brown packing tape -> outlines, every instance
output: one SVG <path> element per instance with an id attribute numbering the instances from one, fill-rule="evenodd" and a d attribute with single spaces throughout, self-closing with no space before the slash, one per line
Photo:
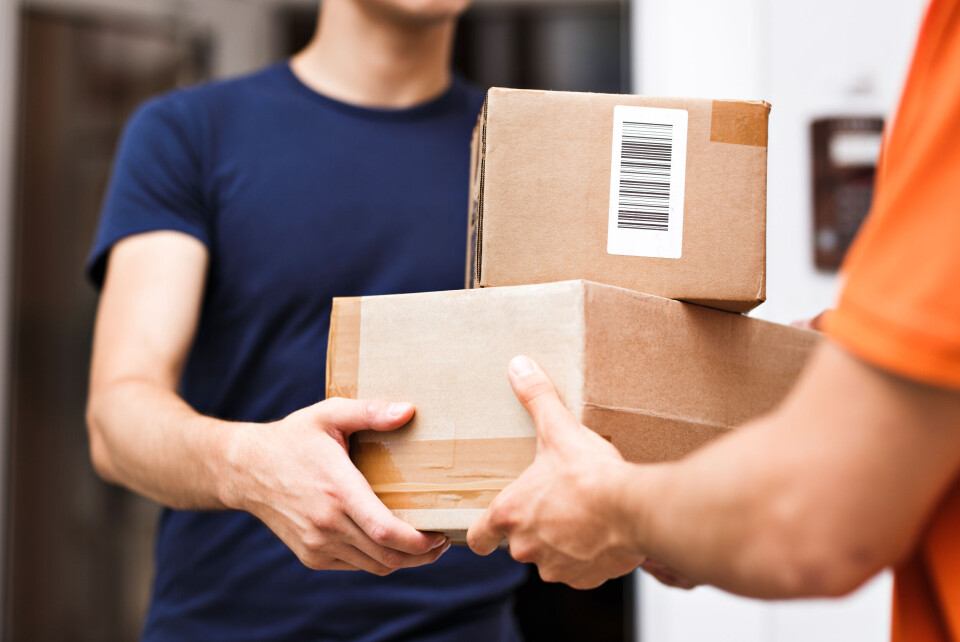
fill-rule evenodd
<path id="1" fill-rule="evenodd" d="M 519 476 L 534 460 L 536 449 L 536 437 L 375 442 L 354 440 L 351 445 L 351 457 L 380 499 L 389 509 L 482 509 L 487 507 L 497 493 Z"/>
<path id="2" fill-rule="evenodd" d="M 378 498 L 391 510 L 416 509 L 486 509 L 499 492 L 513 480 L 505 480 L 495 488 L 476 490 L 463 489 L 421 490 L 417 489 L 408 491 L 394 490 L 387 490 L 374 486 L 373 489 Z"/>
<path id="3" fill-rule="evenodd" d="M 768 103 L 760 101 L 753 102 L 726 100 L 713 100 L 712 105 L 710 142 L 715 142 L 767 147 L 767 124 L 770 108 Z"/>
<path id="4" fill-rule="evenodd" d="M 357 398 L 358 385 L 361 312 L 361 297 L 335 298 L 332 306 L 326 368 L 326 397 Z"/>

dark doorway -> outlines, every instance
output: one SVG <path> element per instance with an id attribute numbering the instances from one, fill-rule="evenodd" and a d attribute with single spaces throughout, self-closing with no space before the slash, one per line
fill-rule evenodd
<path id="1" fill-rule="evenodd" d="M 22 40 L 14 270 L 9 520 L 6 556 L 8 570 L 3 634 L 6 640 L 117 641 L 137 639 L 152 572 L 150 561 L 157 510 L 151 503 L 96 479 L 89 462 L 84 424 L 87 371 L 96 295 L 82 277 L 82 264 L 91 241 L 118 137 L 132 110 L 147 97 L 201 77 L 205 58 L 201 44 L 184 38 L 175 28 L 26 8 L 21 15 Z"/>

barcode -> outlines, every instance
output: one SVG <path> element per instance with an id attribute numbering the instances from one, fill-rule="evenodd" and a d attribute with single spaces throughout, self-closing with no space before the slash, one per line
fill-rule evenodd
<path id="1" fill-rule="evenodd" d="M 615 255 L 680 259 L 682 255 L 688 114 L 686 110 L 640 106 L 615 105 L 613 115 L 612 150 L 608 210 L 607 252 Z"/>
<path id="2" fill-rule="evenodd" d="M 658 231 L 669 231 L 671 180 L 673 153 L 673 124 L 624 121 L 622 128 L 617 223 L 617 228 Z"/>

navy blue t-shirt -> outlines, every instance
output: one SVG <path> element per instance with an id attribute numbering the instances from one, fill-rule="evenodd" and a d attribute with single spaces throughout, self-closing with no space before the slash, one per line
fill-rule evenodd
<path id="1" fill-rule="evenodd" d="M 197 412 L 229 420 L 259 422 L 275 420 L 321 399 L 325 388 L 325 358 L 332 297 L 457 289 L 462 287 L 465 261 L 470 135 L 484 96 L 457 78 L 441 97 L 410 109 L 380 110 L 348 105 L 320 95 L 301 83 L 286 63 L 243 78 L 171 93 L 147 103 L 132 118 L 123 137 L 87 271 L 94 284 L 101 285 L 110 248 L 123 237 L 155 230 L 176 230 L 200 239 L 210 252 L 209 271 L 197 334 L 181 380 L 180 394 Z M 230 640 L 511 640 L 518 637 L 512 614 L 512 592 L 524 578 L 525 569 L 500 552 L 483 559 L 460 547 L 453 547 L 435 564 L 379 577 L 361 572 L 309 571 L 268 528 L 248 513 L 183 511 L 163 510 L 156 547 L 156 576 L 143 638 L 147 641 Z"/>

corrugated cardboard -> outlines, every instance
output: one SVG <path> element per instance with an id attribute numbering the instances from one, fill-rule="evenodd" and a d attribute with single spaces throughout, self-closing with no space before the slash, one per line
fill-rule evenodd
<path id="1" fill-rule="evenodd" d="M 727 430 L 772 408 L 789 390 L 816 340 L 815 333 L 586 281 L 570 281 L 551 284 L 334 300 L 328 358 L 328 395 L 412 401 L 418 409 L 410 425 L 391 433 L 359 432 L 351 445 L 351 456 L 385 504 L 419 529 L 445 532 L 457 540 L 497 493 L 532 462 L 536 446 L 533 423 L 514 396 L 507 378 L 507 364 L 514 355 L 525 354 L 535 358 L 554 382 L 563 401 L 578 419 L 612 441 L 628 459 L 639 463 L 676 459 Z"/>
<path id="2" fill-rule="evenodd" d="M 758 102 L 496 89 L 490 89 L 474 135 L 471 189 L 471 220 L 468 244 L 467 287 L 508 286 L 581 278 L 738 312 L 750 310 L 765 300 L 765 241 L 767 126 L 770 104 Z M 607 251 L 614 131 L 614 108 L 620 105 L 686 110 L 688 116 L 681 258 L 657 258 L 611 254 Z"/>

